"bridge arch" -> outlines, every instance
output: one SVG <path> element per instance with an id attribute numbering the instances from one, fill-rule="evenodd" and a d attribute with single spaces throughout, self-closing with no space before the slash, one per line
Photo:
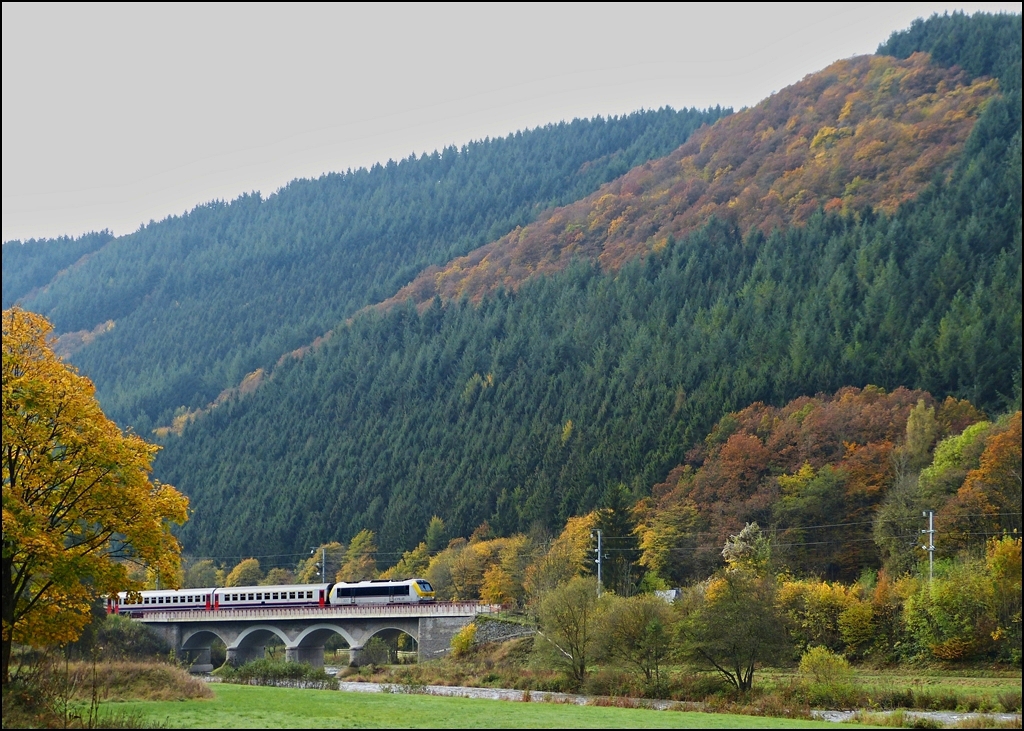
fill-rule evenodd
<path id="1" fill-rule="evenodd" d="M 228 642 L 222 634 L 215 629 L 207 627 L 201 627 L 191 632 L 187 632 L 182 639 L 180 650 L 180 655 L 189 665 L 191 672 L 210 672 L 224 659 L 223 650 L 218 652 L 219 656 L 216 660 L 213 656 L 213 642 L 218 641 L 226 647 Z"/>
<path id="2" fill-rule="evenodd" d="M 181 646 L 181 650 L 196 650 L 209 649 L 214 640 L 218 640 L 228 646 L 229 640 L 214 628 L 208 627 L 201 627 L 193 631 L 185 633 Z"/>
<path id="3" fill-rule="evenodd" d="M 418 651 L 419 641 L 419 631 L 410 631 L 410 626 L 401 627 L 389 625 L 384 625 L 376 629 L 364 638 L 364 646 L 356 661 L 360 663 L 372 662 L 377 663 L 382 662 L 391 663 L 400 662 L 398 652 L 413 652 Z M 367 646 L 375 638 L 381 639 L 388 648 L 388 656 L 387 660 L 371 659 Z M 408 639 L 403 641 L 403 637 Z"/>
<path id="4" fill-rule="evenodd" d="M 257 647 L 262 647 L 266 640 L 271 636 L 278 638 L 286 647 L 292 644 L 291 639 L 279 628 L 272 625 L 262 624 L 248 627 L 241 631 L 236 637 L 233 643 L 228 645 L 229 649 Z"/>
<path id="5" fill-rule="evenodd" d="M 351 634 L 338 624 L 326 622 L 312 625 L 302 630 L 289 645 L 293 647 L 322 646 L 327 638 L 334 634 L 339 635 L 352 647 L 360 644 Z"/>

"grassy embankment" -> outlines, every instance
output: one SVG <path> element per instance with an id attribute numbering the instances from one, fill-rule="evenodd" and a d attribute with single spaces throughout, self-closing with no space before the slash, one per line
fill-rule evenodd
<path id="1" fill-rule="evenodd" d="M 191 676 L 181 667 L 163 662 L 142 661 L 66 662 L 54 656 L 43 656 L 30 663 L 17 663 L 12 673 L 12 679 L 3 689 L 2 724 L 4 728 L 139 728 L 151 725 L 140 716 L 127 710 L 119 701 L 126 701 L 170 704 L 214 698 L 209 685 L 201 679 Z"/>

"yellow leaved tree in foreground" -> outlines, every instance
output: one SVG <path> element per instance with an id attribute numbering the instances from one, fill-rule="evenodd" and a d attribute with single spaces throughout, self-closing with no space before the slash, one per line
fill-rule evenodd
<path id="1" fill-rule="evenodd" d="M 151 462 L 158 448 L 133 434 L 123 432 L 101 412 L 92 383 L 55 355 L 47 340 L 52 327 L 44 317 L 16 308 L 2 312 L 2 382 L 3 404 L 2 449 L 2 679 L 8 682 L 12 644 L 44 646 L 74 641 L 89 620 L 89 605 L 95 595 L 142 588 L 128 577 L 131 562 L 144 563 L 164 577 L 177 577 L 181 550 L 169 526 L 187 519 L 187 499 L 172 487 L 150 479 Z"/>

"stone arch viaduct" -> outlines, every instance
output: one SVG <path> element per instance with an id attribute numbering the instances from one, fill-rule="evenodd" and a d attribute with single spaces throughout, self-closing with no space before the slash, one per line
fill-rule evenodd
<path id="1" fill-rule="evenodd" d="M 350 664 L 359 666 L 361 652 L 366 642 L 375 635 L 392 630 L 406 633 L 416 641 L 419 660 L 438 657 L 449 649 L 452 637 L 479 614 L 496 611 L 497 607 L 472 603 L 434 603 L 427 604 L 297 608 L 259 608 L 149 612 L 135 619 L 151 627 L 163 637 L 179 656 L 190 661 L 193 673 L 212 671 L 211 644 L 219 638 L 227 648 L 227 661 L 235 665 L 263 657 L 266 645 L 275 638 L 284 643 L 287 660 L 307 663 L 319 667 L 323 665 L 325 642 L 334 635 L 340 635 L 350 646 Z"/>

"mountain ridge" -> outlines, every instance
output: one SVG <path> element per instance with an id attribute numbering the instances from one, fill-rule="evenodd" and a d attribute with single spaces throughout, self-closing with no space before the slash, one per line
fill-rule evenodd
<path id="1" fill-rule="evenodd" d="M 446 265 L 426 271 L 380 306 L 388 307 L 409 298 L 421 305 L 436 295 L 448 300 L 467 296 L 473 301 L 497 287 L 515 288 L 524 278 L 562 269 L 575 257 L 593 258 L 612 271 L 628 259 L 663 245 L 669 236 L 681 237 L 715 215 L 738 224 L 743 234 L 755 226 L 767 234 L 774 228 L 803 223 L 818 207 L 849 212 L 870 206 L 889 213 L 916 194 L 955 159 L 985 101 L 997 90 L 992 79 L 967 80 L 965 72 L 935 66 L 919 51 L 904 61 L 876 55 L 839 61 L 749 108 L 702 130 L 667 157 L 644 164 L 578 202 L 548 212 L 537 221 Z"/>
<path id="2" fill-rule="evenodd" d="M 697 127 L 728 112 L 719 108 L 707 111 L 660 109 L 615 117 L 574 120 L 347 173 L 295 181 L 271 196 L 243 195 L 229 203 L 213 202 L 105 242 L 90 258 L 67 268 L 64 262 L 51 262 L 52 280 L 20 303 L 51 318 L 57 333 L 89 332 L 111 320 L 116 325 L 70 357 L 94 382 L 105 409 L 118 422 L 144 432 L 171 421 L 177 410 L 202 408 L 258 368 L 269 368 L 285 353 L 304 346 L 364 306 L 385 299 L 427 265 L 444 262 L 498 236 L 555 203 L 572 201 L 645 159 L 671 151 Z M 52 247 L 6 242 L 4 253 L 43 254 Z M 5 265 L 4 290 L 24 295 L 29 291 Z"/>

